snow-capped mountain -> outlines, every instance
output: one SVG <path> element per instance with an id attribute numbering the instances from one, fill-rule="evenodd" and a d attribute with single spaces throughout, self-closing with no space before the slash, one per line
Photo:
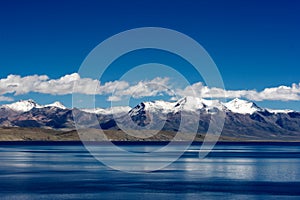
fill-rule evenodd
<path id="1" fill-rule="evenodd" d="M 296 111 L 290 110 L 278 110 L 274 109 L 262 108 L 258 106 L 253 102 L 248 101 L 236 98 L 226 103 L 221 102 L 218 100 L 210 100 L 194 97 L 187 96 L 178 100 L 179 101 L 170 102 L 159 100 L 158 101 L 142 102 L 133 108 L 126 106 L 118 106 L 106 108 L 84 109 L 80 109 L 85 112 L 104 115 L 118 114 L 129 113 L 130 115 L 134 115 L 138 113 L 141 109 L 150 112 L 159 112 L 164 114 L 169 113 L 176 113 L 181 111 L 192 112 L 205 112 L 212 113 L 217 110 L 235 113 L 242 114 L 252 114 L 256 112 L 262 112 L 266 111 L 270 113 L 290 113 Z M 11 104 L 7 104 L 0 106 L 0 108 L 6 108 L 18 112 L 27 112 L 34 108 L 41 108 L 54 107 L 62 109 L 69 109 L 60 102 L 57 101 L 51 104 L 41 105 L 37 103 L 34 100 L 30 99 L 28 100 L 21 100 L 17 102 Z"/>
<path id="2" fill-rule="evenodd" d="M 175 114 L 180 112 L 193 113 L 199 114 L 200 113 L 206 113 L 213 114 L 219 111 L 224 111 L 229 110 L 218 100 L 208 100 L 195 97 L 185 97 L 173 102 L 157 101 L 147 102 L 143 102 L 138 105 L 128 112 L 131 117 L 143 113 L 153 114 L 156 113 L 156 115 L 160 114 L 165 114 L 163 115 L 170 114 L 170 113 Z"/>
<path id="3" fill-rule="evenodd" d="M 222 104 L 226 107 L 226 108 L 232 112 L 242 114 L 253 114 L 255 112 L 261 111 L 265 110 L 257 106 L 254 102 L 250 102 L 245 100 L 240 100 L 242 99 L 235 98 L 235 99 L 227 103 Z"/>
<path id="4" fill-rule="evenodd" d="M 266 111 L 270 113 L 276 113 L 274 114 L 281 113 L 290 113 L 295 112 L 294 110 L 286 109 L 284 110 L 276 109 L 262 108 L 258 106 L 253 102 L 247 101 L 236 98 L 231 101 L 223 104 L 226 108 L 232 112 L 242 114 L 252 114 L 256 112 L 262 112 Z"/>
<path id="5" fill-rule="evenodd" d="M 54 107 L 62 109 L 67 109 L 67 107 L 66 107 L 60 102 L 57 101 L 51 104 L 48 104 L 41 107 Z"/>
<path id="6" fill-rule="evenodd" d="M 56 107 L 62 109 L 67 109 L 63 104 L 59 102 L 55 102 L 51 104 L 44 105 L 40 105 L 33 100 L 31 99 L 27 100 L 21 100 L 17 102 L 10 104 L 6 104 L 1 106 L 1 108 L 7 108 L 14 111 L 19 112 L 27 112 L 35 108 L 40 109 L 38 108 Z"/>
<path id="7" fill-rule="evenodd" d="M 89 113 L 99 114 L 106 115 L 116 115 L 124 113 L 128 113 L 132 108 L 128 106 L 116 106 L 114 107 L 110 107 L 105 109 L 103 108 L 87 109 L 82 109 L 82 111 Z"/>
<path id="8" fill-rule="evenodd" d="M 130 115 L 136 115 L 139 111 L 144 110 L 150 112 L 173 113 L 182 111 L 191 112 L 197 112 L 201 111 L 202 112 L 213 113 L 217 110 L 222 111 L 229 112 L 246 115 L 247 114 L 251 115 L 257 112 L 263 112 L 267 111 L 267 112 L 276 114 L 279 113 L 291 113 L 297 111 L 287 109 L 285 110 L 278 110 L 274 109 L 262 108 L 257 105 L 253 102 L 240 99 L 236 98 L 228 102 L 224 103 L 217 100 L 210 100 L 194 97 L 189 96 L 180 99 L 174 102 L 169 102 L 158 100 L 160 101 L 143 102 L 139 104 L 131 110 L 129 112 Z"/>
<path id="9" fill-rule="evenodd" d="M 148 128 L 158 127 L 168 131 L 178 131 L 181 120 L 182 114 L 189 119 L 183 126 L 184 131 L 188 132 L 190 126 L 198 122 L 198 133 L 205 133 L 208 129 L 212 115 L 219 113 L 225 114 L 224 135 L 236 137 L 244 136 L 242 137 L 253 138 L 272 138 L 275 140 L 287 134 L 289 137 L 300 136 L 300 113 L 295 111 L 277 110 L 273 110 L 261 108 L 253 102 L 251 102 L 239 99 L 235 99 L 227 103 L 223 103 L 217 100 L 209 100 L 192 97 L 186 97 L 174 102 L 155 101 L 151 102 L 142 102 L 131 110 L 128 113 L 132 121 L 138 126 Z M 102 124 L 107 129 L 118 129 L 114 119 L 112 119 Z M 123 126 L 131 123 L 127 120 L 121 121 Z M 128 129 L 135 126 L 129 125 Z"/>
<path id="10" fill-rule="evenodd" d="M 183 111 L 188 112 L 198 112 L 202 111 L 209 112 L 213 113 L 216 109 L 221 110 L 225 110 L 226 108 L 225 107 L 220 101 L 216 100 L 209 100 L 193 97 L 184 97 L 175 102 L 157 101 L 147 102 L 143 102 L 138 105 L 131 110 L 129 112 L 130 116 L 135 115 L 139 113 L 143 110 L 149 112 L 164 113 L 162 114 L 171 113 L 175 113 Z"/>
<path id="11" fill-rule="evenodd" d="M 210 100 L 194 97 L 185 97 L 183 98 L 178 100 L 176 104 L 176 107 L 175 112 L 182 111 L 187 111 L 194 112 L 203 111 L 209 113 L 213 113 L 217 110 L 223 111 L 226 109 L 222 103 L 218 100 Z"/>
<path id="12" fill-rule="evenodd" d="M 168 102 L 162 101 L 158 100 L 160 101 L 142 102 L 133 108 L 129 111 L 129 115 L 131 116 L 139 114 L 142 111 L 155 112 L 162 113 L 164 113 L 162 114 L 172 112 L 174 111 L 175 103 L 173 102 Z"/>
<path id="13" fill-rule="evenodd" d="M 204 108 L 205 106 L 205 105 L 202 100 L 204 100 L 203 99 L 192 97 L 186 97 L 179 99 L 176 103 L 174 108 L 173 109 L 175 112 L 184 111 L 196 112 L 196 111 Z"/>
<path id="14" fill-rule="evenodd" d="M 34 108 L 40 108 L 43 106 L 38 105 L 36 102 L 31 99 L 27 100 L 21 100 L 17 102 L 10 104 L 3 105 L 0 107 L 5 108 L 7 108 L 17 112 L 25 112 L 29 111 Z"/>
<path id="15" fill-rule="evenodd" d="M 291 113 L 296 111 L 288 109 L 281 110 L 283 109 L 279 110 L 281 109 L 266 109 L 268 112 L 277 114 L 280 113 L 287 113 L 285 114 Z"/>
<path id="16" fill-rule="evenodd" d="M 129 129 L 133 127 L 139 130 L 153 130 L 178 131 L 182 124 L 182 116 L 189 120 L 184 121 L 183 131 L 190 132 L 189 128 L 196 124 L 198 127 L 198 133 L 205 133 L 208 129 L 212 116 L 218 114 L 224 114 L 225 118 L 225 122 L 223 132 L 223 136 L 251 138 L 251 139 L 270 138 L 276 139 L 282 137 L 300 137 L 300 112 L 289 110 L 274 110 L 261 108 L 254 103 L 239 99 L 235 99 L 227 103 L 223 103 L 217 100 L 209 100 L 192 97 L 185 97 L 173 102 L 159 101 L 143 102 L 132 108 L 128 107 L 116 107 L 105 109 L 100 108 L 92 109 L 85 109 L 67 108 L 59 102 L 55 102 L 47 105 L 40 105 L 32 100 L 20 101 L 10 104 L 0 106 L 0 126 L 13 127 L 38 127 L 50 129 L 75 129 L 74 114 L 79 121 L 87 127 L 96 128 L 100 125 L 102 129 L 112 129 L 117 130 L 123 127 Z M 94 121 L 95 113 L 98 120 Z"/>

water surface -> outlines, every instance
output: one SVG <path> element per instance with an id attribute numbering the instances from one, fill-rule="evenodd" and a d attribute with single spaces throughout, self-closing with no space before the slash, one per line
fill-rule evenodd
<path id="1" fill-rule="evenodd" d="M 149 173 L 127 173 L 111 169 L 95 159 L 80 143 L 0 143 L 0 193 L 1 199 L 221 199 L 300 199 L 300 148 L 299 143 L 219 143 L 205 159 L 198 160 L 198 154 L 199 144 L 193 144 L 181 158 L 164 169 Z M 124 143 L 118 144 L 121 148 L 135 152 L 147 151 L 163 147 L 163 143 Z M 98 152 L 106 154 L 108 158 L 114 159 L 117 164 L 124 166 L 128 164 L 133 165 L 140 160 L 123 159 L 122 155 L 115 155 L 108 147 L 106 152 Z M 164 157 L 150 162 L 164 162 Z M 173 150 L 176 151 L 176 144 Z"/>

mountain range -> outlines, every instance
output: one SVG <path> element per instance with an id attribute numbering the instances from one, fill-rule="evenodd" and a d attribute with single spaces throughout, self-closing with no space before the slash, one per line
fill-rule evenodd
<path id="1" fill-rule="evenodd" d="M 99 124 L 104 130 L 153 130 L 159 130 L 175 132 L 179 130 L 189 133 L 194 131 L 195 124 L 198 125 L 196 132 L 199 134 L 205 134 L 209 129 L 210 122 L 214 117 L 222 113 L 225 119 L 222 131 L 222 136 L 229 137 L 256 140 L 266 139 L 269 140 L 300 140 L 300 112 L 289 110 L 273 110 L 260 107 L 253 102 L 237 99 L 224 103 L 217 100 L 209 100 L 192 97 L 185 97 L 173 102 L 161 101 L 142 102 L 133 108 L 129 107 L 114 107 L 106 109 L 101 108 L 89 109 L 68 108 L 59 102 L 46 105 L 40 105 L 32 100 L 22 100 L 11 104 L 7 104 L 0 106 L 0 127 L 24 127 L 39 128 L 61 130 L 75 130 L 74 115 L 76 116 L 76 120 L 85 125 L 85 128 L 99 128 Z M 91 120 L 96 116 L 97 121 Z"/>

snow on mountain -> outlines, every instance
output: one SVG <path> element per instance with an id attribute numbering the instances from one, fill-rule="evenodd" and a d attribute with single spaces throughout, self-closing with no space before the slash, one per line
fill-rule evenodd
<path id="1" fill-rule="evenodd" d="M 39 108 L 43 107 L 39 105 L 31 99 L 27 100 L 21 100 L 17 102 L 11 104 L 7 104 L 0 107 L 7 108 L 8 108 L 15 111 L 20 112 L 25 112 L 29 111 L 34 108 Z"/>
<path id="2" fill-rule="evenodd" d="M 188 96 L 183 98 L 182 98 L 175 102 L 158 101 L 144 102 L 141 103 L 130 111 L 130 115 L 134 115 L 138 114 L 140 110 L 144 110 L 150 112 L 173 113 L 180 112 L 178 111 L 198 112 L 199 110 L 204 111 L 208 113 L 213 113 L 217 110 L 222 111 L 229 111 L 234 113 L 243 114 L 252 114 L 259 111 L 264 112 L 262 111 L 267 111 L 274 114 L 281 113 L 290 113 L 296 111 L 290 110 L 279 110 L 265 109 L 258 106 L 253 102 L 248 101 L 236 98 L 229 102 L 223 103 L 218 100 L 210 100 L 194 97 Z"/>
<path id="3" fill-rule="evenodd" d="M 144 110 L 152 113 L 157 112 L 163 113 L 164 114 L 172 111 L 173 107 L 174 107 L 174 103 L 173 102 L 169 102 L 158 100 L 160 101 L 143 102 L 139 104 L 135 107 L 129 111 L 129 115 L 132 116 L 139 114 L 142 110 Z"/>
<path id="4" fill-rule="evenodd" d="M 237 98 L 227 103 L 223 103 L 218 100 L 210 100 L 194 97 L 187 96 L 178 100 L 174 102 L 169 102 L 161 100 L 154 101 L 148 102 L 143 102 L 132 108 L 128 106 L 119 106 L 108 108 L 83 109 L 81 110 L 90 113 L 100 114 L 107 115 L 116 114 L 120 115 L 121 114 L 128 113 L 132 116 L 138 114 L 142 110 L 144 110 L 153 113 L 160 113 L 164 114 L 171 113 L 175 113 L 181 111 L 193 112 L 204 111 L 208 113 L 213 113 L 218 110 L 242 114 L 252 114 L 258 111 L 267 111 L 274 114 L 281 113 L 290 113 L 296 111 L 290 110 L 284 110 L 264 109 L 259 107 L 253 102 L 242 100 Z M 31 99 L 27 100 L 21 100 L 15 103 L 2 105 L 1 108 L 7 108 L 19 112 L 25 112 L 29 111 L 34 108 L 38 108 L 55 107 L 62 109 L 67 109 L 63 104 L 57 101 L 51 104 L 44 105 L 40 105 Z"/>
<path id="5" fill-rule="evenodd" d="M 5 108 L 6 108 L 19 112 L 27 112 L 33 109 L 34 108 L 41 108 L 52 107 L 56 107 L 62 109 L 66 109 L 66 107 L 62 104 L 59 102 L 55 102 L 51 104 L 45 105 L 41 105 L 37 104 L 34 100 L 30 99 L 28 100 L 21 100 L 17 102 L 10 104 L 3 105 L 0 107 Z"/>
<path id="6" fill-rule="evenodd" d="M 194 97 L 184 97 L 184 98 L 179 100 L 179 101 L 176 103 L 181 104 L 181 108 L 182 110 L 195 112 L 199 110 L 204 110 L 207 112 L 214 112 L 212 111 L 216 109 L 220 110 L 224 110 L 226 109 L 222 103 L 218 100 L 210 100 Z"/>
<path id="7" fill-rule="evenodd" d="M 296 112 L 294 110 L 290 110 L 288 109 L 282 110 L 270 109 L 266 109 L 268 112 L 276 114 L 281 113 L 285 113 L 285 114 L 293 112 Z"/>
<path id="8" fill-rule="evenodd" d="M 168 102 L 160 100 L 156 101 L 147 102 L 143 102 L 138 105 L 132 109 L 129 113 L 131 116 L 136 115 L 142 110 L 144 110 L 153 113 L 164 113 L 162 114 L 170 113 L 174 113 L 183 110 L 190 111 L 194 111 L 203 107 L 203 105 L 198 99 L 191 97 L 185 97 L 181 99 L 180 99 L 176 102 Z"/>
<path id="9" fill-rule="evenodd" d="M 254 112 L 261 111 L 265 110 L 257 106 L 254 102 L 250 102 L 245 100 L 240 100 L 242 99 L 235 98 L 235 99 L 229 102 L 223 104 L 226 108 L 232 112 L 242 114 L 253 114 Z"/>
<path id="10" fill-rule="evenodd" d="M 138 105 L 130 111 L 131 116 L 137 114 L 135 113 L 142 109 L 146 110 L 150 112 L 159 112 L 166 113 L 171 112 L 174 107 L 174 102 L 168 102 L 160 100 L 159 101 L 143 102 Z"/>
<path id="11" fill-rule="evenodd" d="M 175 112 L 182 111 L 180 110 L 188 111 L 192 111 L 192 112 L 203 108 L 205 106 L 202 101 L 202 99 L 188 96 L 178 100 L 175 106 Z"/>
<path id="12" fill-rule="evenodd" d="M 109 115 L 113 114 L 116 115 L 124 113 L 128 113 L 131 109 L 131 107 L 127 106 L 116 106 L 114 107 L 107 108 L 105 109 L 101 108 L 89 109 L 82 109 L 82 111 L 90 113 L 98 114 Z"/>
<path id="13" fill-rule="evenodd" d="M 195 97 L 194 97 L 189 96 L 182 98 L 175 102 L 158 101 L 144 102 L 141 103 L 130 111 L 129 113 L 131 116 L 136 115 L 142 110 L 144 110 L 152 113 L 154 112 L 158 113 L 159 112 L 164 114 L 169 113 L 174 113 L 182 111 L 193 112 L 197 112 L 200 110 L 204 110 L 207 112 L 213 113 L 215 109 L 221 110 L 225 110 L 225 108 L 220 101 L 216 100 L 207 100 Z"/>
<path id="14" fill-rule="evenodd" d="M 61 103 L 57 101 L 51 104 L 48 104 L 41 107 L 56 107 L 62 109 L 66 109 L 66 107 Z"/>

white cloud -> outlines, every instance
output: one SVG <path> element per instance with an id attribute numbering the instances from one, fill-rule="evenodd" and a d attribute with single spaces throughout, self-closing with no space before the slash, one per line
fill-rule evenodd
<path id="1" fill-rule="evenodd" d="M 8 97 L 4 96 L 0 96 L 0 102 L 2 102 L 7 101 L 5 102 L 9 101 L 13 101 L 15 99 Z"/>
<path id="2" fill-rule="evenodd" d="M 251 96 L 249 94 L 248 98 L 254 100 L 258 101 L 269 100 L 282 100 L 280 101 L 300 100 L 300 83 L 298 84 L 293 83 L 292 86 L 282 86 L 270 88 L 265 88 L 263 91 L 259 92 L 255 95 Z"/>
<path id="3" fill-rule="evenodd" d="M 99 80 L 96 80 L 88 78 L 81 78 L 78 73 L 68 74 L 57 79 L 51 79 L 45 75 L 35 75 L 22 77 L 18 75 L 10 75 L 6 78 L 0 80 L 0 95 L 9 94 L 14 94 L 15 96 L 25 94 L 32 92 L 46 94 L 59 95 L 63 95 L 75 93 L 91 95 L 103 95 L 112 94 L 107 100 L 114 101 L 120 101 L 123 96 L 131 96 L 134 98 L 139 98 L 149 96 L 156 96 L 162 93 L 168 93 L 168 89 L 166 86 L 169 80 L 168 78 L 162 78 L 158 77 L 148 81 L 141 81 L 136 84 L 132 85 L 125 81 L 114 81 L 108 82 L 101 84 Z M 6 98 L 2 97 L 3 100 L 12 100 L 7 97 Z"/>
<path id="4" fill-rule="evenodd" d="M 49 79 L 47 76 L 39 76 L 37 75 L 22 77 L 18 75 L 9 75 L 8 77 L 4 79 L 0 79 L 0 93 L 1 95 L 9 93 L 14 93 L 17 95 L 21 94 L 25 94 L 29 92 L 34 88 L 38 86 L 39 84 L 40 83 Z"/>
<path id="5" fill-rule="evenodd" d="M 215 88 L 217 87 L 209 88 L 208 86 L 204 86 L 203 83 L 199 82 L 189 86 L 188 86 L 184 89 L 183 90 L 179 89 L 176 91 L 179 96 L 196 96 L 204 98 L 239 98 L 244 97 L 248 94 L 252 94 L 256 92 L 255 90 L 225 90 L 221 88 Z"/>
<path id="6" fill-rule="evenodd" d="M 153 79 L 146 81 L 141 81 L 134 85 L 128 86 L 127 88 L 117 89 L 112 93 L 114 94 L 107 99 L 110 101 L 119 101 L 121 100 L 123 96 L 129 96 L 135 98 L 158 96 L 165 94 L 172 95 L 170 91 L 169 80 L 169 78 L 165 78 L 157 77 Z"/>
<path id="7" fill-rule="evenodd" d="M 259 92 L 255 90 L 226 90 L 219 88 L 210 88 L 206 86 L 199 82 L 187 87 L 182 90 L 178 89 L 177 94 L 181 96 L 193 96 L 195 95 L 204 98 L 244 98 L 250 100 L 258 101 L 271 100 L 285 101 L 300 100 L 300 84 L 292 84 L 292 86 L 281 86 L 270 88 L 266 88 Z"/>
<path id="8" fill-rule="evenodd" d="M 107 92 L 111 92 L 114 88 L 119 89 L 123 89 L 128 86 L 128 83 L 121 81 L 117 81 L 105 83 L 104 85 L 100 85 L 100 81 L 87 78 L 81 78 L 78 73 L 74 73 L 69 75 L 66 75 L 58 79 L 49 79 L 49 77 L 44 75 L 35 75 L 22 77 L 18 75 L 10 75 L 6 78 L 0 80 L 0 95 L 6 94 L 10 94 L 19 95 L 26 94 L 30 92 L 35 92 L 39 93 L 57 95 L 61 95 L 72 94 L 73 92 L 77 93 L 93 95 L 94 94 L 104 94 Z M 73 86 L 76 85 L 76 87 Z"/>
<path id="9" fill-rule="evenodd" d="M 111 82 L 107 82 L 103 85 L 99 85 L 97 89 L 97 94 L 106 94 L 113 93 L 115 91 L 120 91 L 124 90 L 129 87 L 129 83 L 124 81 L 115 81 Z"/>
<path id="10" fill-rule="evenodd" d="M 120 101 L 123 99 L 119 96 L 109 96 L 107 99 L 107 101 L 113 101 L 111 102 L 116 101 Z"/>
<path id="11" fill-rule="evenodd" d="M 204 98 L 243 98 L 256 101 L 273 100 L 285 101 L 300 100 L 300 83 L 295 83 L 290 86 L 281 86 L 263 89 L 262 91 L 250 90 L 225 90 L 221 88 L 211 88 L 199 82 L 182 89 L 174 88 L 168 78 L 164 78 L 158 77 L 151 80 L 146 80 L 131 84 L 125 81 L 114 81 L 101 84 L 99 80 L 88 78 L 82 78 L 78 73 L 68 74 L 57 79 L 51 79 L 45 75 L 35 75 L 22 77 L 18 75 L 10 75 L 0 80 L 0 101 L 12 101 L 12 98 L 4 96 L 6 94 L 20 95 L 32 92 L 56 95 L 63 95 L 77 93 L 91 95 L 108 95 L 108 101 L 120 101 L 124 96 L 135 98 L 151 97 L 163 95 L 174 96 L 196 96 Z M 74 89 L 74 83 L 76 86 Z"/>

